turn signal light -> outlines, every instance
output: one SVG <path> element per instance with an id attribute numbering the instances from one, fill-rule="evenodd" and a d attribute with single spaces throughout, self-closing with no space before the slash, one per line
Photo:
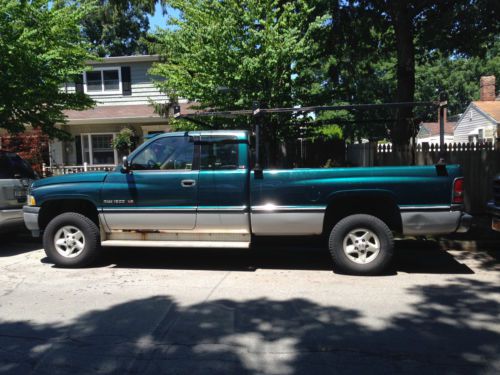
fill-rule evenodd
<path id="1" fill-rule="evenodd" d="M 453 196 L 452 203 L 457 204 L 463 204 L 464 202 L 464 179 L 462 178 L 458 178 L 454 180 L 453 189 Z"/>
<path id="2" fill-rule="evenodd" d="M 30 206 L 36 206 L 36 202 L 35 198 L 31 195 L 28 195 L 27 200 L 27 204 Z"/>

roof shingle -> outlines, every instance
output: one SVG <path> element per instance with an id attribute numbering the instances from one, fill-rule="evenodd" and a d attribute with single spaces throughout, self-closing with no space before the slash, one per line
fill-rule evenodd
<path id="1" fill-rule="evenodd" d="M 500 101 L 496 100 L 497 101 L 474 101 L 473 104 L 482 111 L 491 117 L 498 123 L 500 123 Z"/>

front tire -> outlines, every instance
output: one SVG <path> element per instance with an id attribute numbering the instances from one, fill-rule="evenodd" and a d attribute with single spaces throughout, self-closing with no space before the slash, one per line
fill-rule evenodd
<path id="1" fill-rule="evenodd" d="M 90 265 L 97 257 L 99 253 L 100 241 L 99 228 L 92 220 L 78 213 L 69 212 L 58 215 L 50 221 L 45 230 L 43 237 L 43 243 L 46 255 L 52 262 L 58 266 L 67 267 L 84 267 Z"/>
<path id="2" fill-rule="evenodd" d="M 333 228 L 330 234 L 329 241 L 329 248 L 333 261 L 335 269 L 347 274 L 364 275 L 374 275 L 382 273 L 388 266 L 393 255 L 394 242 L 392 233 L 388 226 L 381 220 L 375 216 L 364 214 L 356 214 L 344 218 L 337 223 Z"/>

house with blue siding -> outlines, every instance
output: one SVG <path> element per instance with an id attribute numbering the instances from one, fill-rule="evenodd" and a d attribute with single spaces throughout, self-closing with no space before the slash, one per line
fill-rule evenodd
<path id="1" fill-rule="evenodd" d="M 480 82 L 480 101 L 472 101 L 464 112 L 460 117 L 455 128 L 453 136 L 453 142 L 458 143 L 486 143 L 484 142 L 493 143 L 500 137 L 500 96 L 496 96 L 496 89 L 495 76 L 482 76 Z"/>
<path id="2" fill-rule="evenodd" d="M 90 69 L 84 72 L 73 82 L 66 84 L 62 89 L 69 93 L 79 91 L 88 94 L 96 103 L 94 108 L 81 111 L 70 110 L 65 112 L 68 122 L 60 127 L 72 135 L 72 141 L 53 141 L 50 146 L 50 166 L 79 166 L 86 165 L 96 167 L 110 167 L 119 163 L 120 156 L 112 146 L 112 141 L 120 130 L 126 127 L 134 129 L 139 139 L 143 139 L 149 135 L 169 130 L 168 119 L 155 113 L 152 102 L 163 103 L 168 102 L 168 97 L 160 92 L 154 85 L 149 70 L 159 57 L 154 55 L 108 57 L 98 61 L 89 62 Z"/>

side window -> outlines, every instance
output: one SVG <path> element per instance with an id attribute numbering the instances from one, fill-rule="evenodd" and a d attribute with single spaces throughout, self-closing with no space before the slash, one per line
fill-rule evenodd
<path id="1" fill-rule="evenodd" d="M 227 170 L 238 169 L 238 144 L 229 139 L 210 139 L 210 138 L 201 144 L 200 163 L 200 170 Z"/>
<path id="2" fill-rule="evenodd" d="M 164 137 L 154 141 L 149 144 L 136 155 L 130 163 L 131 169 L 138 170 L 191 170 L 193 165 L 194 143 L 191 137 Z"/>

